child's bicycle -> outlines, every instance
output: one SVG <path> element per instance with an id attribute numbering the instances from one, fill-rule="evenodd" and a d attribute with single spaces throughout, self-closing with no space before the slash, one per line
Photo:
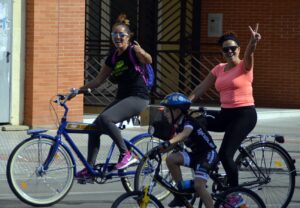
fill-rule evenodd
<path id="1" fill-rule="evenodd" d="M 30 136 L 15 147 L 10 156 L 7 163 L 7 177 L 9 186 L 14 193 L 21 201 L 34 206 L 48 206 L 56 203 L 67 195 L 72 186 L 74 177 L 76 177 L 77 169 L 74 152 L 92 176 L 94 182 L 101 184 L 108 182 L 112 182 L 121 180 L 122 184 L 126 191 L 132 191 L 136 167 L 138 163 L 132 165 L 122 170 L 115 170 L 114 167 L 116 163 L 111 161 L 112 156 L 116 145 L 112 143 L 107 155 L 105 162 L 92 166 L 87 161 L 77 146 L 72 139 L 69 133 L 84 134 L 100 134 L 94 125 L 85 123 L 67 121 L 68 110 L 67 103 L 70 97 L 74 97 L 76 94 L 73 89 L 66 95 L 58 95 L 55 102 L 64 108 L 64 113 L 55 136 L 44 133 L 48 130 L 29 130 L 28 133 Z M 159 139 L 153 137 L 148 133 L 144 133 L 124 141 L 139 161 L 147 151 L 158 145 Z M 61 140 L 63 136 L 69 145 L 67 145 Z M 120 128 L 125 127 L 121 123 Z"/>
<path id="2" fill-rule="evenodd" d="M 158 184 L 166 189 L 179 199 L 184 202 L 185 207 L 192 208 L 196 200 L 197 194 L 193 191 L 185 192 L 179 191 L 177 187 L 170 180 L 166 179 L 160 175 L 160 170 L 162 162 L 162 155 L 160 146 L 157 146 L 148 152 L 143 158 L 141 162 L 138 167 L 139 172 L 146 172 L 148 171 L 154 173 L 146 186 L 140 191 L 129 192 L 122 195 L 113 203 L 112 208 L 124 208 L 129 207 L 131 208 L 138 207 L 142 208 L 151 207 L 161 208 L 164 207 L 160 201 L 152 194 L 153 188 Z M 248 189 L 241 187 L 237 187 L 224 190 L 220 189 L 212 193 L 213 200 L 215 200 L 214 207 L 221 208 L 237 208 L 235 207 L 244 208 L 264 208 L 266 207 L 264 203 L 260 197 L 254 192 Z M 222 182 L 219 182 L 220 177 L 215 177 L 215 174 L 218 170 L 217 162 L 211 169 L 209 175 L 217 185 Z M 242 201 L 238 206 L 233 206 L 231 200 L 233 196 L 241 197 Z M 198 207 L 202 206 L 201 199 Z M 189 197 L 192 193 L 193 195 L 192 199 Z"/>
<path id="3" fill-rule="evenodd" d="M 286 208 L 290 202 L 294 193 L 296 172 L 295 161 L 289 154 L 280 144 L 284 143 L 284 137 L 280 135 L 258 134 L 260 135 L 249 135 L 243 142 L 236 154 L 235 159 L 239 172 L 239 186 L 249 188 L 257 193 L 263 200 L 267 207 Z M 145 173 L 142 169 L 138 169 L 136 173 L 135 182 L 135 190 L 140 190 L 149 180 L 153 176 L 154 170 L 152 172 L 148 169 Z M 158 184 L 153 191 L 152 194 L 160 200 L 162 200 L 168 196 L 171 193 Z M 203 108 L 198 108 L 200 109 L 191 111 L 191 114 L 199 113 L 198 117 L 201 122 L 205 122 L 205 117 L 210 115 L 214 112 L 207 111 Z M 160 175 L 171 180 L 170 175 L 164 162 L 161 164 L 161 171 Z M 226 174 L 221 174 L 224 179 L 220 181 L 224 182 L 223 186 L 226 186 Z M 213 183 L 213 190 L 215 186 Z"/>

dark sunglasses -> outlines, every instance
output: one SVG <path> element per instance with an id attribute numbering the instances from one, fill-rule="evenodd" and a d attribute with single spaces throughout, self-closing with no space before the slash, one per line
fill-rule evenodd
<path id="1" fill-rule="evenodd" d="M 128 34 L 123 32 L 112 32 L 111 35 L 113 38 L 117 37 L 124 38 L 122 37 L 128 36 Z"/>
<path id="2" fill-rule="evenodd" d="M 230 52 L 228 51 L 231 50 L 232 52 L 236 52 L 234 51 L 239 47 L 237 46 L 229 46 L 227 47 L 223 47 L 222 49 L 224 53 Z"/>

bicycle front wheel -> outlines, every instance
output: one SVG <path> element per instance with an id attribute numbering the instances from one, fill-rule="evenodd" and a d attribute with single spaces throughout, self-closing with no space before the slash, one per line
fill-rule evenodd
<path id="1" fill-rule="evenodd" d="M 240 154 L 236 159 L 236 164 L 238 165 L 239 173 L 239 184 L 242 186 L 246 186 L 251 189 L 256 191 L 263 200 L 267 207 L 274 207 L 283 208 L 287 207 L 293 195 L 295 187 L 295 169 L 290 159 L 286 154 L 287 154 L 279 145 L 268 142 L 263 143 L 256 143 L 249 145 L 246 149 L 251 156 L 252 160 L 246 155 Z M 258 168 L 254 165 L 256 164 Z"/>
<path id="2" fill-rule="evenodd" d="M 159 200 L 154 197 L 153 195 L 149 195 L 149 201 L 144 199 L 144 193 L 141 191 L 133 191 L 135 192 L 130 192 L 123 194 L 119 197 L 118 197 L 114 203 L 113 203 L 111 208 L 155 208 L 162 208 L 164 207 Z"/>
<path id="3" fill-rule="evenodd" d="M 215 208 L 234 207 L 242 207 L 261 208 L 265 208 L 266 206 L 261 198 L 254 192 L 249 189 L 244 188 L 240 187 L 236 187 L 228 190 L 219 194 L 212 195 L 215 201 L 215 205 L 214 206 Z"/>
<path id="4" fill-rule="evenodd" d="M 54 143 L 53 140 L 45 138 L 30 138 L 25 140 L 15 147 L 9 158 L 7 165 L 7 173 L 6 171 L 9 186 L 14 193 L 21 201 L 34 206 L 48 206 L 58 202 L 60 200 L 68 193 L 73 184 L 74 170 L 74 166 L 71 157 L 65 148 L 60 145 L 54 157 L 47 170 L 43 169 L 43 165 L 49 154 L 50 150 Z"/>
<path id="5" fill-rule="evenodd" d="M 130 192 L 134 190 L 134 179 L 136 172 L 136 168 L 137 170 L 138 163 L 135 164 L 130 166 L 122 170 L 119 170 L 119 173 L 122 174 L 128 173 L 128 175 L 124 177 L 121 177 L 121 181 L 124 188 L 127 192 Z M 150 137 L 146 136 L 147 137 L 142 137 L 139 139 L 135 141 L 133 145 L 136 147 L 144 154 L 160 143 L 160 139 L 154 137 Z M 142 160 L 142 155 L 132 148 L 132 151 L 135 157 L 140 161 Z"/>
<path id="6" fill-rule="evenodd" d="M 135 186 L 135 190 L 142 190 L 145 186 L 149 185 L 152 180 L 153 180 L 154 174 L 158 164 L 157 165 L 157 160 L 153 159 L 151 159 L 148 157 L 144 157 L 140 162 L 137 168 L 135 178 L 134 184 Z M 160 166 L 160 171 L 159 175 L 171 183 L 175 184 L 175 183 L 172 179 L 170 172 L 167 167 L 166 162 L 167 153 L 166 153 L 162 155 L 162 162 Z M 161 184 L 157 183 L 152 191 L 152 193 L 157 199 L 161 201 L 162 200 L 169 196 L 170 192 L 164 187 Z"/>

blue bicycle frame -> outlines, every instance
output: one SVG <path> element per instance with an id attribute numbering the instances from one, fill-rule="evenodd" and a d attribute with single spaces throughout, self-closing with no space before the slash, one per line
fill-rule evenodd
<path id="1" fill-rule="evenodd" d="M 43 134 L 48 130 L 40 129 L 34 130 L 29 130 L 28 133 L 34 138 L 45 138 L 50 139 L 54 141 L 54 143 L 50 150 L 46 160 L 38 172 L 41 174 L 48 169 L 56 154 L 60 145 L 61 145 L 66 149 L 72 160 L 74 167 L 74 176 L 76 176 L 76 164 L 75 159 L 69 147 L 62 142 L 61 134 L 62 135 L 84 165 L 93 176 L 97 177 L 101 177 L 105 176 L 108 178 L 115 176 L 119 177 L 124 176 L 135 174 L 135 171 L 117 171 L 113 172 L 109 171 L 109 166 L 113 164 L 110 162 L 115 146 L 114 141 L 111 146 L 104 164 L 103 165 L 102 171 L 99 172 L 94 170 L 93 166 L 90 165 L 87 161 L 71 138 L 68 133 L 93 134 L 99 134 L 99 131 L 93 125 L 85 123 L 75 122 L 67 122 L 67 115 L 69 110 L 65 102 L 56 101 L 65 109 L 63 117 L 61 118 L 61 122 L 57 131 L 56 136 L 52 136 L 47 134 Z M 138 135 L 134 137 L 129 141 L 125 139 L 124 140 L 126 144 L 133 149 L 136 153 L 140 155 L 140 159 L 144 156 L 143 152 L 134 145 L 136 141 L 144 137 L 152 137 L 152 135 L 148 133 L 144 133 Z"/>

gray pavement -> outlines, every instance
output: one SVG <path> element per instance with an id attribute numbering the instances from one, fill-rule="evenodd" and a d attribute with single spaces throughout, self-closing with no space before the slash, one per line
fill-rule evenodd
<path id="1" fill-rule="evenodd" d="M 292 157 L 296 159 L 296 167 L 299 177 L 300 173 L 300 139 L 300 133 L 299 129 L 300 123 L 300 109 L 280 109 L 258 108 L 258 124 L 252 133 L 280 133 L 285 135 L 286 143 L 282 145 L 288 150 Z M 85 206 L 84 207 L 100 207 L 96 205 L 101 203 L 101 208 L 106 203 L 108 208 L 117 196 L 124 192 L 119 183 L 114 185 L 108 184 L 97 186 L 84 186 L 85 190 L 82 190 L 82 186 L 75 185 L 72 190 L 65 199 L 53 207 L 81 207 L 82 202 Z M 0 181 L 6 182 L 6 164 L 10 153 L 16 145 L 28 137 L 23 126 L 20 128 L 12 126 L 6 126 L 7 131 L 0 131 Z M 11 192 L 9 192 L 7 184 L 2 183 L 2 187 L 0 183 L 0 190 L 7 190 L 0 193 L 0 207 L 25 207 L 29 207 L 18 201 Z M 72 134 L 72 137 L 79 148 L 84 153 L 86 153 L 87 140 L 87 136 L 82 134 Z M 129 127 L 123 131 L 124 138 L 129 138 L 139 133 L 147 131 L 147 127 L 134 127 L 129 124 Z M 107 146 L 111 144 L 111 139 L 104 135 L 101 139 L 101 147 L 103 147 L 100 152 L 98 160 L 103 160 L 108 150 Z M 289 207 L 300 207 L 299 183 L 296 183 L 296 190 L 292 201 Z M 223 133 L 211 133 L 218 146 L 221 142 Z M 85 122 L 90 122 L 95 115 L 89 115 L 85 117 Z M 53 135 L 56 133 L 53 129 L 48 132 Z M 74 201 L 78 202 L 78 206 L 74 205 Z M 94 204 L 90 206 L 87 206 L 89 202 Z M 113 159 L 117 160 L 117 155 L 115 155 Z M 82 165 L 78 163 L 80 169 Z M 22 128 L 24 130 L 17 130 Z"/>
<path id="2" fill-rule="evenodd" d="M 1 128 L 0 135 L 0 179 L 3 179 L 6 169 L 6 163 L 9 156 L 14 147 L 22 141 L 28 137 L 26 131 L 26 127 L 22 126 L 0 126 L 0 130 Z M 259 128 L 259 123 L 262 122 L 268 121 L 269 119 L 284 118 L 300 117 L 300 109 L 287 109 L 265 108 L 257 108 L 258 116 L 258 123 L 256 128 L 260 129 Z M 123 132 L 124 137 L 128 139 L 132 135 L 147 131 L 147 126 L 139 127 L 133 127 L 130 123 L 127 128 Z M 87 135 L 81 134 L 72 134 L 72 137 L 81 150 L 84 152 L 86 151 L 87 139 Z M 91 122 L 96 115 L 86 115 L 84 118 L 84 122 Z M 111 139 L 104 135 L 101 139 L 101 141 L 109 145 L 111 143 Z M 221 139 L 222 134 L 216 134 L 212 136 L 217 140 Z M 57 132 L 54 130 L 48 130 L 50 134 L 54 135 Z M 107 149 L 103 150 L 107 152 Z M 105 153 L 102 155 L 106 155 Z"/>

